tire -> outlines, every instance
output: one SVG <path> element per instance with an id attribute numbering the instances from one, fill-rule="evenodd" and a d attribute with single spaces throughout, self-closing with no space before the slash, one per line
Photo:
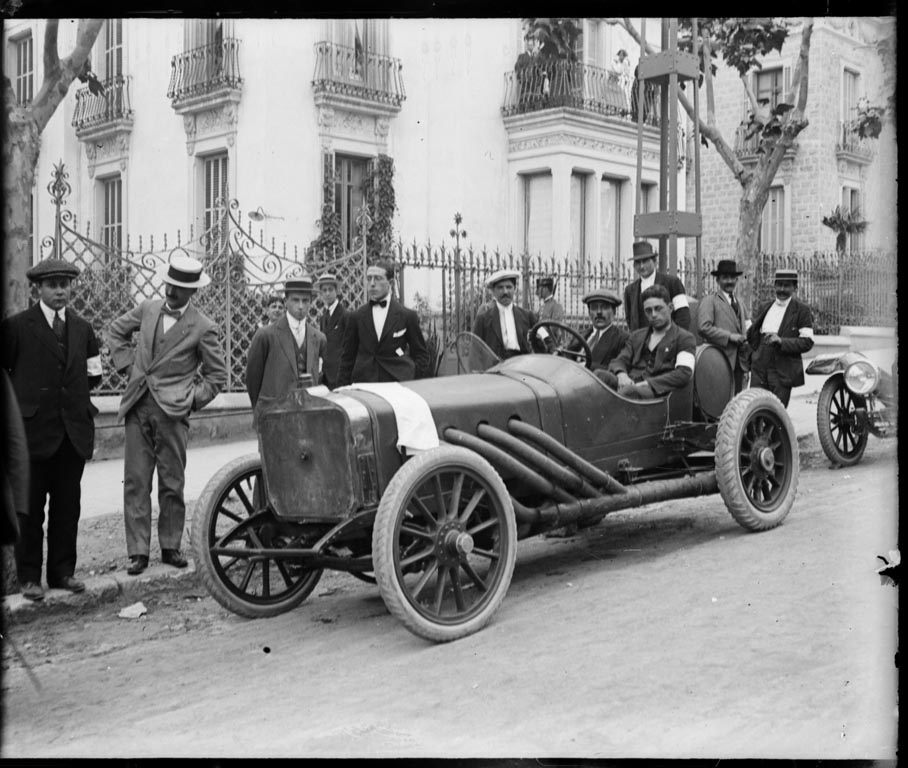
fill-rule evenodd
<path id="1" fill-rule="evenodd" d="M 795 431 L 785 408 L 775 395 L 765 389 L 748 389 L 733 398 L 721 415 L 716 438 L 715 457 L 719 490 L 728 510 L 739 524 L 751 531 L 767 530 L 779 525 L 789 513 L 796 497 L 799 475 L 798 447 Z"/>
<path id="2" fill-rule="evenodd" d="M 280 534 L 273 512 L 260 498 L 263 489 L 261 460 L 258 454 L 251 454 L 236 459 L 225 465 L 210 479 L 198 501 L 193 517 L 192 532 L 193 548 L 201 579 L 213 598 L 228 610 L 248 618 L 262 618 L 281 614 L 301 604 L 315 587 L 323 571 L 302 569 L 285 559 L 268 558 L 254 561 L 247 558 L 212 554 L 211 549 L 218 541 L 239 551 L 252 546 L 280 547 L 287 544 L 287 537 Z"/>
<path id="3" fill-rule="evenodd" d="M 866 407 L 866 399 L 850 392 L 845 385 L 843 375 L 833 375 L 824 383 L 819 397 L 817 409 L 817 430 L 821 447 L 830 461 L 841 466 L 852 466 L 860 461 L 865 451 L 868 439 L 868 429 L 860 427 L 854 409 Z"/>
<path id="4" fill-rule="evenodd" d="M 447 642 L 475 633 L 488 623 L 500 605 L 509 586 L 516 558 L 517 531 L 511 498 L 500 476 L 486 460 L 462 446 L 441 446 L 410 458 L 393 477 L 379 504 L 373 530 L 373 559 L 378 587 L 388 610 L 416 635 L 435 642 Z"/>

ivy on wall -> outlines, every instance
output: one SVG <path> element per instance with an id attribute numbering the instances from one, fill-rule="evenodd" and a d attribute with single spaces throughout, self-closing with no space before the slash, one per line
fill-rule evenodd
<path id="1" fill-rule="evenodd" d="M 391 246 L 393 242 L 393 218 L 396 207 L 396 201 L 393 183 L 394 171 L 394 162 L 392 157 L 381 153 L 372 164 L 364 185 L 364 203 L 372 216 L 372 224 L 367 241 L 368 260 L 371 262 L 382 257 L 391 257 Z"/>
<path id="2" fill-rule="evenodd" d="M 323 155 L 323 187 L 321 216 L 318 223 L 320 230 L 320 235 L 309 244 L 308 252 L 319 255 L 328 254 L 328 258 L 333 258 L 335 253 L 338 255 L 343 252 L 343 242 L 340 223 L 340 217 L 335 208 L 335 183 L 334 154 L 326 151 Z"/>

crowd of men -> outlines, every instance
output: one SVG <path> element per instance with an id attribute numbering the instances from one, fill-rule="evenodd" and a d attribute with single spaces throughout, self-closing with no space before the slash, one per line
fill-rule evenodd
<path id="1" fill-rule="evenodd" d="M 590 358 L 590 368 L 606 385 L 629 399 L 656 399 L 688 384 L 694 372 L 696 335 L 723 350 L 734 373 L 735 393 L 744 388 L 748 372 L 751 385 L 771 390 L 787 406 L 792 388 L 804 384 L 801 356 L 813 346 L 811 310 L 796 298 L 797 272 L 778 269 L 774 278 L 775 298 L 759 308 L 752 322 L 735 292 L 740 272 L 734 261 L 721 260 L 713 272 L 717 289 L 701 301 L 693 318 L 682 281 L 656 271 L 657 254 L 649 243 L 637 242 L 631 259 L 638 276 L 620 297 L 604 287 L 584 295 L 590 325 L 569 335 L 553 277 L 537 279 L 538 312 L 516 304 L 518 272 L 500 269 L 486 281 L 492 299 L 478 312 L 472 330 L 500 360 L 540 350 Z M 17 572 L 23 595 L 33 601 L 43 599 L 42 565 L 48 586 L 80 593 L 86 586 L 75 575 L 82 473 L 93 453 L 95 408 L 89 394 L 101 381 L 100 345 L 91 325 L 69 307 L 78 268 L 64 260 L 46 259 L 25 273 L 37 287 L 38 303 L 4 320 L 0 329 L 4 386 L 4 542 L 15 542 Z M 114 369 L 128 376 L 117 418 L 125 424 L 124 515 L 129 575 L 141 574 L 150 564 L 152 476 L 157 472 L 159 513 L 157 531 L 162 563 L 181 569 L 188 565 L 181 548 L 185 517 L 184 483 L 190 414 L 207 406 L 227 383 L 227 371 L 216 324 L 193 305 L 193 296 L 211 282 L 198 259 L 176 254 L 162 270 L 164 299 L 147 300 L 115 319 L 105 332 Z M 323 384 L 331 389 L 361 382 L 401 382 L 432 375 L 432 363 L 416 312 L 393 297 L 394 264 L 380 260 L 366 269 L 367 301 L 355 309 L 344 305 L 335 274 L 288 278 L 279 296 L 266 297 L 265 321 L 254 335 L 247 355 L 246 384 L 256 422 L 262 410 L 297 387 Z M 317 292 L 325 308 L 315 324 L 309 312 Z M 552 324 L 539 330 L 538 350 L 527 334 L 540 320 Z M 47 521 L 47 559 L 43 558 L 45 512 Z M 616 321 L 623 303 L 625 323 Z"/>

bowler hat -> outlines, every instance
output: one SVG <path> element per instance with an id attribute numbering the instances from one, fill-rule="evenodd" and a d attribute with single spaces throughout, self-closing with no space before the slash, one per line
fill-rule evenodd
<path id="1" fill-rule="evenodd" d="M 72 264 L 61 259 L 45 259 L 26 271 L 26 277 L 30 280 L 36 282 L 40 282 L 45 279 L 53 277 L 59 277 L 76 278 L 80 273 L 79 268 Z"/>
<path id="2" fill-rule="evenodd" d="M 643 259 L 655 258 L 658 254 L 653 248 L 651 244 L 647 241 L 639 241 L 633 243 L 633 255 L 630 261 L 645 260 Z"/>
<path id="3" fill-rule="evenodd" d="M 793 269 L 777 269 L 774 277 L 774 281 L 790 281 L 797 284 L 798 278 L 797 270 Z"/>
<path id="4" fill-rule="evenodd" d="M 583 302 L 588 305 L 592 302 L 599 301 L 611 304 L 616 308 L 621 305 L 622 301 L 616 294 L 609 290 L 605 289 L 598 289 L 586 294 L 582 299 Z"/>
<path id="5" fill-rule="evenodd" d="M 313 283 L 311 277 L 307 275 L 304 275 L 287 279 L 284 284 L 283 291 L 285 295 L 291 292 L 303 292 L 311 294 L 313 291 Z"/>
<path id="6" fill-rule="evenodd" d="M 541 277 L 536 280 L 536 288 L 545 287 L 550 288 L 554 290 L 554 279 L 551 277 Z"/>
<path id="7" fill-rule="evenodd" d="M 338 280 L 337 276 L 331 273 L 324 273 L 319 276 L 316 282 L 318 286 L 325 284 L 332 284 L 336 287 L 338 284 Z"/>
<path id="8" fill-rule="evenodd" d="M 717 265 L 716 269 L 711 272 L 711 276 L 718 276 L 724 274 L 729 274 L 738 276 L 744 273 L 741 271 L 737 270 L 736 262 L 733 260 L 720 260 Z"/>
<path id="9" fill-rule="evenodd" d="M 203 272 L 203 266 L 200 261 L 187 255 L 175 254 L 170 257 L 169 263 L 162 267 L 160 273 L 164 282 L 178 287 L 191 288 L 200 288 L 210 284 L 210 277 Z"/>
<path id="10" fill-rule="evenodd" d="M 487 279 L 486 284 L 487 287 L 492 288 L 497 283 L 503 280 L 510 280 L 516 283 L 519 277 L 519 273 L 517 271 L 513 270 L 502 269 L 495 272 Z"/>

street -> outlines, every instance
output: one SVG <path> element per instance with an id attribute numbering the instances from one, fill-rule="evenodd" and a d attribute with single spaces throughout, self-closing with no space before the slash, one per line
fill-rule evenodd
<path id="1" fill-rule="evenodd" d="M 269 620 L 246 621 L 218 607 L 195 578 L 162 587 L 144 602 L 149 612 L 140 619 L 117 618 L 125 603 L 105 603 L 81 614 L 46 615 L 7 628 L 41 684 L 38 690 L 8 644 L 4 644 L 4 759 L 30 757 L 483 757 L 558 756 L 565 757 L 895 759 L 897 590 L 880 582 L 878 556 L 897 548 L 896 443 L 872 440 L 862 465 L 833 471 L 818 453 L 814 436 L 794 510 L 781 527 L 764 533 L 746 533 L 727 513 L 718 495 L 620 513 L 570 539 L 536 538 L 520 543 L 514 580 L 500 610 L 486 630 L 451 644 L 432 645 L 410 634 L 388 614 L 374 586 L 328 572 L 307 602 L 292 612 Z"/>

